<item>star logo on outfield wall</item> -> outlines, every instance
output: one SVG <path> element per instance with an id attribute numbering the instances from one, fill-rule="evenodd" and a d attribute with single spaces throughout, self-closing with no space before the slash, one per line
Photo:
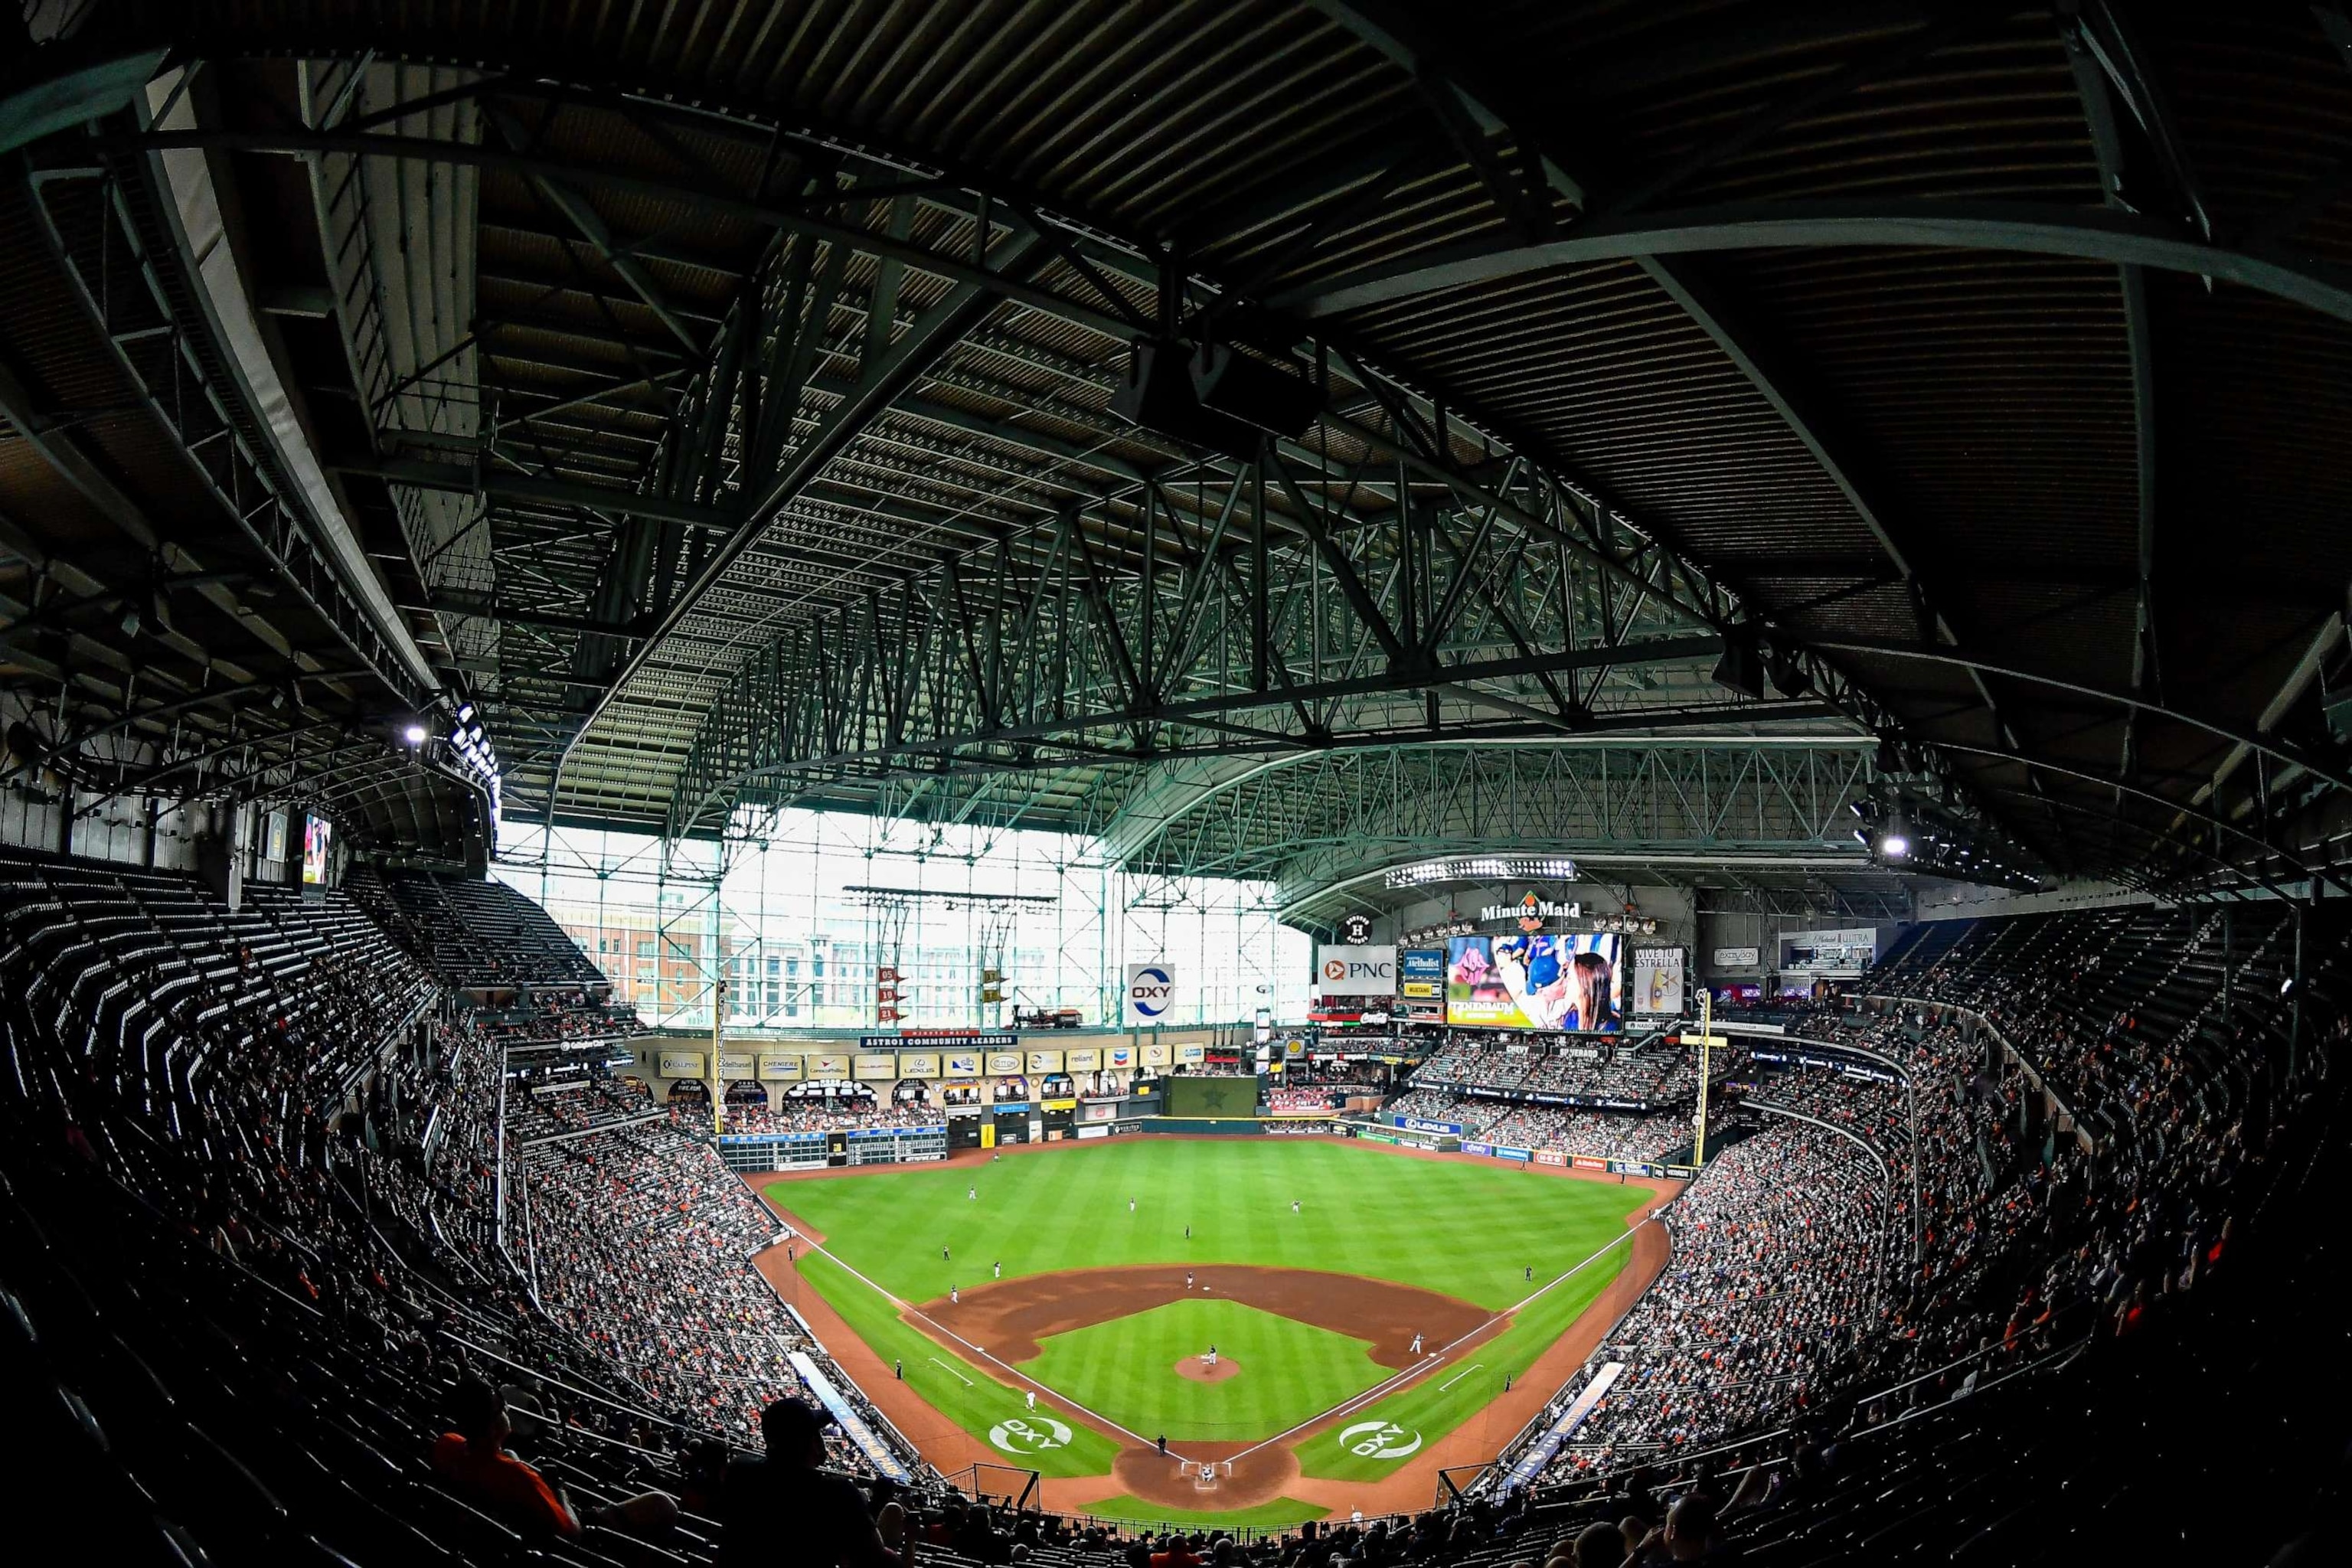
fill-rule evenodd
<path id="1" fill-rule="evenodd" d="M 1222 1110 L 1225 1106 L 1229 1090 L 1222 1085 L 1206 1088 L 1203 1098 L 1206 1108 L 1211 1110 Z"/>

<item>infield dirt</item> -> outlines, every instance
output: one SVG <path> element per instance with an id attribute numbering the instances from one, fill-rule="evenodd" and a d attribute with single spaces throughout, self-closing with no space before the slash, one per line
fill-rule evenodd
<path id="1" fill-rule="evenodd" d="M 1664 1268 L 1670 1249 L 1664 1226 L 1648 1222 L 1682 1184 L 1644 1181 L 1653 1195 L 1625 1220 L 1634 1231 L 1624 1268 L 1509 1390 L 1377 1481 L 1333 1481 L 1302 1476 L 1297 1449 L 1370 1404 L 1460 1363 L 1464 1353 L 1508 1329 L 1512 1317 L 1432 1291 L 1354 1276 L 1310 1270 L 1212 1265 L 1193 1270 L 1209 1293 L 1370 1342 L 1374 1361 L 1399 1372 L 1379 1388 L 1273 1440 L 1255 1443 L 1185 1442 L 1171 1456 L 1105 1419 L 1072 1413 L 1121 1446 L 1111 1476 L 1044 1479 L 1039 1501 L 1051 1510 L 1078 1512 L 1113 1497 L 1129 1496 L 1175 1510 L 1235 1510 L 1288 1497 L 1344 1514 L 1360 1509 L 1366 1516 L 1427 1509 L 1439 1494 L 1439 1471 L 1484 1464 L 1538 1415 Z M 1038 1387 L 1012 1365 L 1037 1355 L 1039 1340 L 1187 1299 L 1182 1267 L 1140 1265 L 1025 1277 L 968 1288 L 955 1304 L 941 1300 L 903 1309 L 904 1319 L 1015 1392 Z M 1006 1458 L 912 1393 L 799 1274 L 798 1260 L 781 1246 L 761 1253 L 755 1265 L 800 1310 L 844 1371 L 930 1464 L 950 1474 L 973 1465 L 1005 1466 Z M 762 1198 L 800 1235 L 822 1245 L 823 1237 L 763 1192 Z M 1202 1463 L 1233 1466 L 1210 1490 L 1199 1487 L 1195 1468 Z M 1570 1180 L 1618 1180 L 1600 1173 L 1543 1169 L 1541 1174 Z M 1396 1156 L 1440 1161 L 1477 1158 L 1397 1149 Z M 1051 1144 L 1004 1152 L 1014 1157 L 1051 1157 Z M 1432 1353 L 1416 1359 L 1409 1348 L 1417 1332 Z"/>

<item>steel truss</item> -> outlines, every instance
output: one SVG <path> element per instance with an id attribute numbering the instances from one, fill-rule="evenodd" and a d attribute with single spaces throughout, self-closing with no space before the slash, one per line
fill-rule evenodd
<path id="1" fill-rule="evenodd" d="M 1617 869 L 1652 863 L 1748 865 L 1760 871 L 1868 871 L 1847 807 L 1873 783 L 1873 749 L 1848 740 L 1780 743 L 1654 740 L 1416 748 L 1325 753 L 1285 759 L 1193 790 L 1177 803 L 1131 808 L 1153 820 L 1145 833 L 1115 825 L 1108 837 L 1134 870 L 1161 877 L 1223 875 L 1275 879 L 1286 909 L 1321 890 L 1406 858 L 1462 849 L 1538 849 Z"/>

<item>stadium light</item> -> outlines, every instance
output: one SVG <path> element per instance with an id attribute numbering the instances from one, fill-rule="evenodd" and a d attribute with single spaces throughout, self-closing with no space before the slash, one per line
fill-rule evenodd
<path id="1" fill-rule="evenodd" d="M 404 739 L 410 747 L 420 747 L 425 740 L 427 732 L 421 725 L 412 722 L 404 730 Z"/>
<path id="2" fill-rule="evenodd" d="M 1901 834 L 1890 832 L 1881 837 L 1878 847 L 1881 853 L 1891 858 L 1902 858 L 1909 854 L 1909 844 L 1907 838 Z"/>

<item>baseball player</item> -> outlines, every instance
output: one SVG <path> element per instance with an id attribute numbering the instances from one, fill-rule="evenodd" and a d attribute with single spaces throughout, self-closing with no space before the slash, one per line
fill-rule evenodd
<path id="1" fill-rule="evenodd" d="M 1423 1352 L 1423 1334 L 1417 1332 L 1412 1339 L 1409 1353 L 1419 1355 Z"/>
<path id="2" fill-rule="evenodd" d="M 1026 1408 L 1033 1413 L 1036 1407 L 1036 1396 L 1034 1390 L 1025 1391 Z"/>
<path id="3" fill-rule="evenodd" d="M 951 1305 L 960 1304 L 960 1288 L 951 1285 L 950 1293 L 950 1300 Z"/>
<path id="4" fill-rule="evenodd" d="M 1002 1279 L 1002 1265 L 1000 1260 L 992 1264 L 993 1279 Z"/>

